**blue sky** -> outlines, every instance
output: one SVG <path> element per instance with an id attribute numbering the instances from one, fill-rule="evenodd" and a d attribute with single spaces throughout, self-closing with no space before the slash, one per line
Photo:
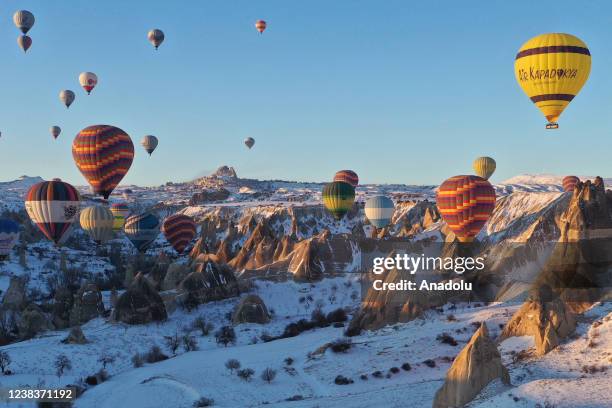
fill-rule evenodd
<path id="1" fill-rule="evenodd" d="M 496 182 L 520 173 L 592 174 L 612 177 L 612 6 L 609 2 L 457 1 L 356 0 L 264 1 L 53 1 L 4 0 L 0 5 L 0 131 L 0 180 L 9 180 L 24 174 L 57 177 L 82 186 L 85 182 L 73 163 L 70 146 L 79 130 L 91 124 L 112 124 L 127 131 L 137 146 L 137 156 L 124 183 L 151 185 L 192 179 L 225 164 L 235 166 L 240 177 L 325 181 L 341 168 L 355 169 L 363 182 L 383 183 L 436 184 L 453 175 L 471 172 L 473 157 L 487 154 L 497 159 L 498 169 L 492 180 Z M 590 80 L 562 116 L 559 131 L 544 131 L 545 119 L 516 84 L 513 72 L 514 56 L 524 41 L 538 34 L 557 31 L 575 34 L 586 42 L 594 59 Z M 17 46 L 12 16 L 17 9 L 31 10 L 37 21 L 30 33 L 34 44 L 25 56 Z M 90 97 L 77 85 L 80 71 L 97 72 L 100 82 Z M 159 148 L 150 159 L 137 143 L 147 133 L 160 138 Z M 156 53 L 145 37 L 150 28 L 161 28 L 167 39 Z M 78 93 L 69 111 L 58 101 L 59 90 L 67 88 Z M 260 17 L 268 22 L 268 30 L 260 37 L 253 25 Z M 53 141 L 47 128 L 57 124 L 64 130 L 58 141 Z M 258 141 L 251 152 L 241 142 L 249 135 Z"/>

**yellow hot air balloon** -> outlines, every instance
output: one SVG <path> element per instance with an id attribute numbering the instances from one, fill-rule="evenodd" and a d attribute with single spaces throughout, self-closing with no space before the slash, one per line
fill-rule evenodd
<path id="1" fill-rule="evenodd" d="M 474 160 L 473 164 L 473 168 L 476 175 L 484 179 L 488 180 L 495 171 L 496 167 L 496 163 L 494 159 L 490 157 L 479 157 Z"/>
<path id="2" fill-rule="evenodd" d="M 93 205 L 95 206 L 88 207 L 81 211 L 80 218 L 80 222 L 82 229 L 86 231 L 95 242 L 99 244 L 107 241 L 113 237 L 113 231 L 114 217 L 111 211 L 105 205 Z"/>
<path id="3" fill-rule="evenodd" d="M 529 40 L 520 48 L 515 61 L 515 76 L 522 89 L 541 111 L 549 122 L 545 128 L 549 129 L 558 128 L 557 120 L 567 106 L 581 89 L 589 77 L 591 66 L 591 55 L 585 43 L 573 35 L 561 33 L 551 33 L 540 35 Z"/>

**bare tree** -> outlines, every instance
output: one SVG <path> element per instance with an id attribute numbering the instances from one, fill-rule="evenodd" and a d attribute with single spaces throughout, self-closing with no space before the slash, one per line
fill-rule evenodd
<path id="1" fill-rule="evenodd" d="M 0 350 L 0 369 L 3 375 L 4 374 L 5 374 L 8 368 L 11 363 L 11 359 L 8 353 L 2 350 L 1 352 Z"/>
<path id="2" fill-rule="evenodd" d="M 229 371 L 233 374 L 234 371 L 240 369 L 241 365 L 241 363 L 236 359 L 230 359 L 226 361 L 225 366 Z"/>
<path id="3" fill-rule="evenodd" d="M 59 379 L 66 371 L 68 371 L 72 369 L 72 364 L 71 362 L 65 354 L 60 354 L 56 359 L 54 365 L 56 369 L 56 373 Z"/>
<path id="4" fill-rule="evenodd" d="M 261 379 L 268 383 L 271 383 L 275 378 L 277 373 L 276 370 L 275 370 L 271 368 L 267 368 L 262 372 L 261 377 Z"/>

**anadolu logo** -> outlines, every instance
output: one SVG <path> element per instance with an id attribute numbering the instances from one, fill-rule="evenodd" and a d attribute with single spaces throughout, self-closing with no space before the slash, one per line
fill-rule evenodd
<path id="1" fill-rule="evenodd" d="M 523 82 L 531 80 L 558 79 L 575 79 L 578 73 L 578 69 L 574 68 L 567 68 L 538 69 L 535 67 L 530 67 L 528 71 L 525 69 L 519 69 L 518 74 L 519 80 Z"/>

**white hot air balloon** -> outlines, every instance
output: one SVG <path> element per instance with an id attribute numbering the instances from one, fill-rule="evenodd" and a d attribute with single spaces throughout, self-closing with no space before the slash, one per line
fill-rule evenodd
<path id="1" fill-rule="evenodd" d="M 84 72 L 79 75 L 79 82 L 82 87 L 86 90 L 88 94 L 90 94 L 94 87 L 97 85 L 98 81 L 97 75 L 91 72 Z"/>

